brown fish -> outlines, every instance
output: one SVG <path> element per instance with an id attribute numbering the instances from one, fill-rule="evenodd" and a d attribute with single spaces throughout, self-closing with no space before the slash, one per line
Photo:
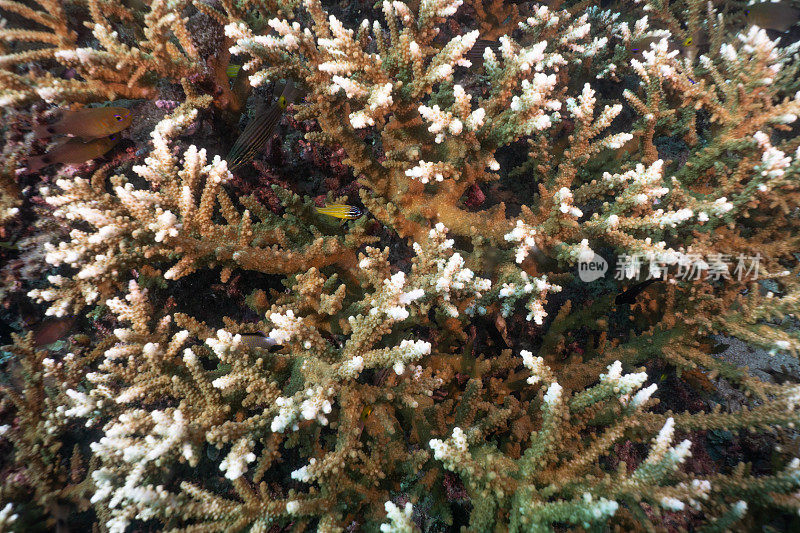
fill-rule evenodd
<path id="1" fill-rule="evenodd" d="M 233 78 L 232 89 L 234 96 L 238 99 L 239 105 L 236 111 L 240 111 L 246 104 L 248 98 L 252 90 L 252 87 L 249 82 L 249 77 L 246 70 L 237 65 L 229 65 L 226 70 L 228 77 L 235 70 L 236 73 Z M 233 69 L 230 67 L 238 67 L 237 69 Z"/>
<path id="2" fill-rule="evenodd" d="M 707 52 L 710 44 L 707 32 L 702 29 L 697 29 L 693 34 L 683 40 L 680 44 L 679 48 L 682 54 L 689 58 L 693 62 L 696 57 L 701 53 Z"/>
<path id="3" fill-rule="evenodd" d="M 43 168 L 52 164 L 80 164 L 103 155 L 119 142 L 121 136 L 117 135 L 111 135 L 111 136 L 99 138 L 84 142 L 76 138 L 70 139 L 53 147 L 46 153 L 42 155 L 29 158 L 27 166 L 29 172 L 36 172 Z"/>
<path id="4" fill-rule="evenodd" d="M 45 346 L 53 343 L 65 337 L 68 333 L 76 320 L 75 316 L 65 318 L 44 320 L 34 331 L 34 347 L 40 347 Z"/>
<path id="5" fill-rule="evenodd" d="M 299 90 L 290 79 L 283 88 L 282 93 L 274 103 L 268 107 L 259 110 L 240 135 L 226 158 L 229 170 L 233 170 L 248 162 L 264 148 L 271 137 L 278 123 L 289 104 L 293 103 L 300 94 Z"/>
<path id="6" fill-rule="evenodd" d="M 765 29 L 770 29 L 781 32 L 787 32 L 791 26 L 797 23 L 800 18 L 800 10 L 791 6 L 786 2 L 763 2 L 754 5 L 746 6 L 747 21 L 748 25 L 755 25 Z"/>
<path id="7" fill-rule="evenodd" d="M 241 343 L 251 348 L 255 348 L 268 349 L 277 345 L 276 341 L 272 338 L 258 333 L 253 334 L 249 333 L 241 334 Z"/>
<path id="8" fill-rule="evenodd" d="M 672 38 L 667 38 L 668 46 L 668 52 L 677 51 L 681 54 L 693 60 L 703 48 L 707 47 L 709 43 L 708 38 L 705 32 L 701 30 L 696 30 L 693 35 L 686 38 L 679 42 Z M 644 51 L 650 51 L 651 45 L 659 43 L 662 37 L 649 36 L 636 41 L 632 48 L 634 58 L 640 61 L 644 60 Z"/>
<path id="9" fill-rule="evenodd" d="M 662 38 L 660 37 L 650 36 L 637 40 L 631 49 L 634 58 L 641 62 L 644 58 L 643 52 L 651 50 L 651 45 L 659 43 Z M 673 51 L 678 50 L 676 43 L 670 38 L 668 38 L 668 51 Z"/>
<path id="10" fill-rule="evenodd" d="M 38 137 L 48 137 L 52 135 L 67 135 L 89 139 L 94 139 L 111 135 L 125 129 L 131 124 L 132 118 L 131 112 L 127 109 L 119 107 L 104 107 L 100 108 L 85 108 L 73 111 L 68 110 L 64 112 L 60 120 L 54 124 L 33 126 L 34 131 Z"/>

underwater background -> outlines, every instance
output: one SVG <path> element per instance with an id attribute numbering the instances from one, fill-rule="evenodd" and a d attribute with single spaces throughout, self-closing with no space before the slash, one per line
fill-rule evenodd
<path id="1" fill-rule="evenodd" d="M 0 0 L 0 531 L 27 532 L 279 532 L 800 531 L 800 264 L 800 3 L 726 0 L 531 1 L 473 0 Z"/>

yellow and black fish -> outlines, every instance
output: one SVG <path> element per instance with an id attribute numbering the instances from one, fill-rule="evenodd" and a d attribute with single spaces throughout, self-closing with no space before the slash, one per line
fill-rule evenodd
<path id="1" fill-rule="evenodd" d="M 342 219 L 356 219 L 363 215 L 362 214 L 361 210 L 356 207 L 345 204 L 333 204 L 323 207 L 315 207 L 315 211 L 318 213 Z"/>
<path id="2" fill-rule="evenodd" d="M 265 147 L 288 105 L 294 102 L 300 92 L 291 81 L 288 80 L 276 102 L 268 107 L 259 110 L 236 141 L 226 158 L 229 170 L 234 170 L 251 160 Z"/>
<path id="3" fill-rule="evenodd" d="M 241 65 L 233 64 L 229 64 L 227 68 L 226 69 L 226 74 L 230 79 L 236 78 L 239 73 L 241 69 Z"/>
<path id="4" fill-rule="evenodd" d="M 693 62 L 702 53 L 706 53 L 710 45 L 710 42 L 708 34 L 703 28 L 697 28 L 692 34 L 680 41 L 679 45 L 679 49 L 682 55 L 688 58 Z"/>
<path id="5" fill-rule="evenodd" d="M 277 342 L 269 336 L 257 333 L 255 334 L 249 333 L 247 334 L 241 334 L 241 343 L 251 348 L 255 348 L 268 349 L 277 345 Z"/>
<path id="6" fill-rule="evenodd" d="M 120 135 L 111 135 L 111 136 L 99 138 L 84 142 L 76 138 L 70 139 L 55 146 L 42 155 L 29 158 L 27 166 L 29 172 L 36 172 L 45 167 L 54 164 L 80 164 L 103 155 L 116 145 L 120 139 Z"/>
<path id="7" fill-rule="evenodd" d="M 117 133 L 129 126 L 132 121 L 132 115 L 128 109 L 119 107 L 103 107 L 101 108 L 86 108 L 72 111 L 68 110 L 64 112 L 60 120 L 54 124 L 33 126 L 34 131 L 38 137 L 48 137 L 52 135 L 67 135 L 89 139 L 104 137 Z"/>
<path id="8" fill-rule="evenodd" d="M 787 32 L 790 28 L 800 20 L 800 9 L 794 8 L 787 2 L 762 2 L 757 4 L 746 6 L 747 21 L 748 25 L 755 25 L 765 29 L 769 29 L 781 32 Z"/>

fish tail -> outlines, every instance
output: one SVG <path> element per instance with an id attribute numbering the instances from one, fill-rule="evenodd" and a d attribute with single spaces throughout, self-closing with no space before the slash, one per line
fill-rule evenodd
<path id="1" fill-rule="evenodd" d="M 248 162 L 252 158 L 248 147 L 237 143 L 231 150 L 226 158 L 229 170 L 233 170 Z"/>
<path id="2" fill-rule="evenodd" d="M 248 161 L 243 157 L 237 157 L 232 160 L 230 155 L 227 160 L 228 162 L 228 170 L 233 171 L 237 169 Z"/>
<path id="3" fill-rule="evenodd" d="M 37 172 L 46 166 L 43 160 L 42 156 L 34 156 L 29 158 L 27 164 L 27 171 L 33 173 Z"/>
<path id="4" fill-rule="evenodd" d="M 41 138 L 50 137 L 56 133 L 54 128 L 52 124 L 33 124 L 32 129 L 37 138 Z"/>
<path id="5" fill-rule="evenodd" d="M 338 211 L 328 206 L 329 207 L 314 207 L 315 212 L 319 213 L 324 215 L 335 216 Z"/>
<path id="6" fill-rule="evenodd" d="M 315 207 L 315 211 L 318 213 L 343 219 L 354 219 L 360 217 L 361 213 L 359 209 L 353 206 L 338 204 L 329 206 L 321 207 Z"/>

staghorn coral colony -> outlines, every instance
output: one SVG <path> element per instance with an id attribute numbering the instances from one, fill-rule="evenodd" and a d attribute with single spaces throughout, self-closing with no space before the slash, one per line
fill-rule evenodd
<path id="1" fill-rule="evenodd" d="M 800 90 L 797 13 L 789 2 L 766 5 L 727 0 L 530 1 L 460 0 L 359 1 L 283 0 L 0 0 L 0 25 L 2 332 L 0 391 L 0 531 L 209 531 L 430 532 L 798 530 L 800 523 L 800 387 L 799 356 Z"/>

